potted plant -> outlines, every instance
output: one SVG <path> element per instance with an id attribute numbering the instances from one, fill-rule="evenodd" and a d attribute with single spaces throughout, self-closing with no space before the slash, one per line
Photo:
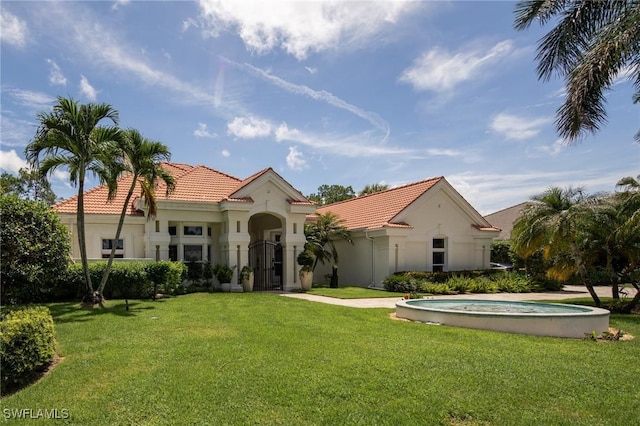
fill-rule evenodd
<path id="1" fill-rule="evenodd" d="M 254 278 L 254 268 L 246 264 L 241 270 L 240 274 L 240 278 L 242 283 L 243 291 L 246 292 L 250 292 L 253 290 Z"/>
<path id="2" fill-rule="evenodd" d="M 233 268 L 229 267 L 228 265 L 219 263 L 214 266 L 213 273 L 219 282 L 221 286 L 222 291 L 231 291 L 231 281 L 233 277 Z"/>
<path id="3" fill-rule="evenodd" d="M 315 256 L 311 250 L 306 249 L 298 255 L 297 260 L 298 263 L 301 267 L 299 273 L 301 287 L 303 291 L 307 291 L 311 290 L 313 278 L 313 265 L 315 261 Z"/>

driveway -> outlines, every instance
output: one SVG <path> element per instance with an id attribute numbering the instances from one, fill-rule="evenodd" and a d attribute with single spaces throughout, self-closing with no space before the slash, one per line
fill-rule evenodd
<path id="1" fill-rule="evenodd" d="M 522 301 L 551 300 L 571 299 L 572 298 L 591 297 L 585 287 L 581 286 L 564 286 L 562 291 L 539 293 L 511 293 L 477 294 L 449 295 L 430 296 L 427 298 L 438 299 L 445 298 L 487 300 Z M 395 303 L 402 299 L 398 297 L 388 298 L 343 299 L 300 293 L 284 293 L 282 296 L 295 298 L 336 305 L 359 308 L 395 308 Z M 604 297 L 611 297 L 611 288 L 604 286 L 595 287 L 597 295 Z M 635 294 L 635 289 L 627 289 L 628 297 L 633 297 Z"/>

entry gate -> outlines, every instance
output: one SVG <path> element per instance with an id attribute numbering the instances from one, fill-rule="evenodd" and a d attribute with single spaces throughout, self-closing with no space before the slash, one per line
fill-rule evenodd
<path id="1" fill-rule="evenodd" d="M 279 242 L 265 241 L 259 241 L 249 246 L 249 265 L 254 268 L 254 291 L 259 291 L 283 289 L 283 265 L 282 246 Z"/>

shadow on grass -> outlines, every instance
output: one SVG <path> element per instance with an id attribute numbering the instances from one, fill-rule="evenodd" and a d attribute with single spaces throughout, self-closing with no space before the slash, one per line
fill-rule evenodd
<path id="1" fill-rule="evenodd" d="M 126 309 L 126 304 L 123 300 L 116 303 L 108 301 L 105 306 L 92 308 L 84 307 L 78 302 L 59 303 L 47 305 L 50 311 L 55 323 L 84 322 L 88 321 L 97 316 L 108 315 L 112 315 L 124 317 L 135 317 L 139 312 L 151 310 L 156 308 L 150 305 L 140 306 L 142 302 L 128 302 L 129 310 Z M 164 301 L 158 300 L 152 303 L 161 303 Z"/>

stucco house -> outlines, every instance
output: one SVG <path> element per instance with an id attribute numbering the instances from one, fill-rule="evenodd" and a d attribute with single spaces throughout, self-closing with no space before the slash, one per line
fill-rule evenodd
<path id="1" fill-rule="evenodd" d="M 176 190 L 167 196 L 163 185 L 156 188 L 157 216 L 148 221 L 144 199 L 135 197 L 129 205 L 124 227 L 117 245 L 116 257 L 126 259 L 144 258 L 148 259 L 224 263 L 235 268 L 234 283 L 241 267 L 248 264 L 256 268 L 254 289 L 287 289 L 299 287 L 297 256 L 305 247 L 304 223 L 316 214 L 316 206 L 270 167 L 243 180 L 202 165 L 195 166 L 178 163 L 164 163 L 163 167 L 174 175 Z M 339 242 L 341 280 L 352 285 L 380 285 L 386 276 L 397 270 L 452 270 L 488 268 L 491 240 L 500 232 L 480 216 L 443 177 L 439 177 L 320 208 L 318 212 L 332 211 L 340 216 L 351 231 L 355 244 L 351 246 Z M 113 201 L 107 203 L 107 187 L 99 186 L 85 192 L 85 215 L 88 258 L 95 259 L 108 257 L 126 192 L 131 183 L 131 176 L 125 175 L 118 181 L 120 190 Z M 76 214 L 78 197 L 71 197 L 53 206 L 72 233 L 72 257 L 79 258 Z"/>
<path id="2" fill-rule="evenodd" d="M 343 225 L 351 231 L 353 245 L 345 241 L 336 241 L 339 261 L 339 272 L 341 281 L 354 285 L 380 287 L 387 276 L 397 271 L 409 270 L 428 271 L 447 271 L 485 269 L 490 268 L 490 252 L 492 240 L 499 234 L 500 229 L 494 227 L 481 216 L 449 183 L 443 176 L 407 185 L 329 205 L 318 209 L 319 214 L 331 212 L 343 220 Z M 328 273 L 327 264 L 323 273 Z"/>

